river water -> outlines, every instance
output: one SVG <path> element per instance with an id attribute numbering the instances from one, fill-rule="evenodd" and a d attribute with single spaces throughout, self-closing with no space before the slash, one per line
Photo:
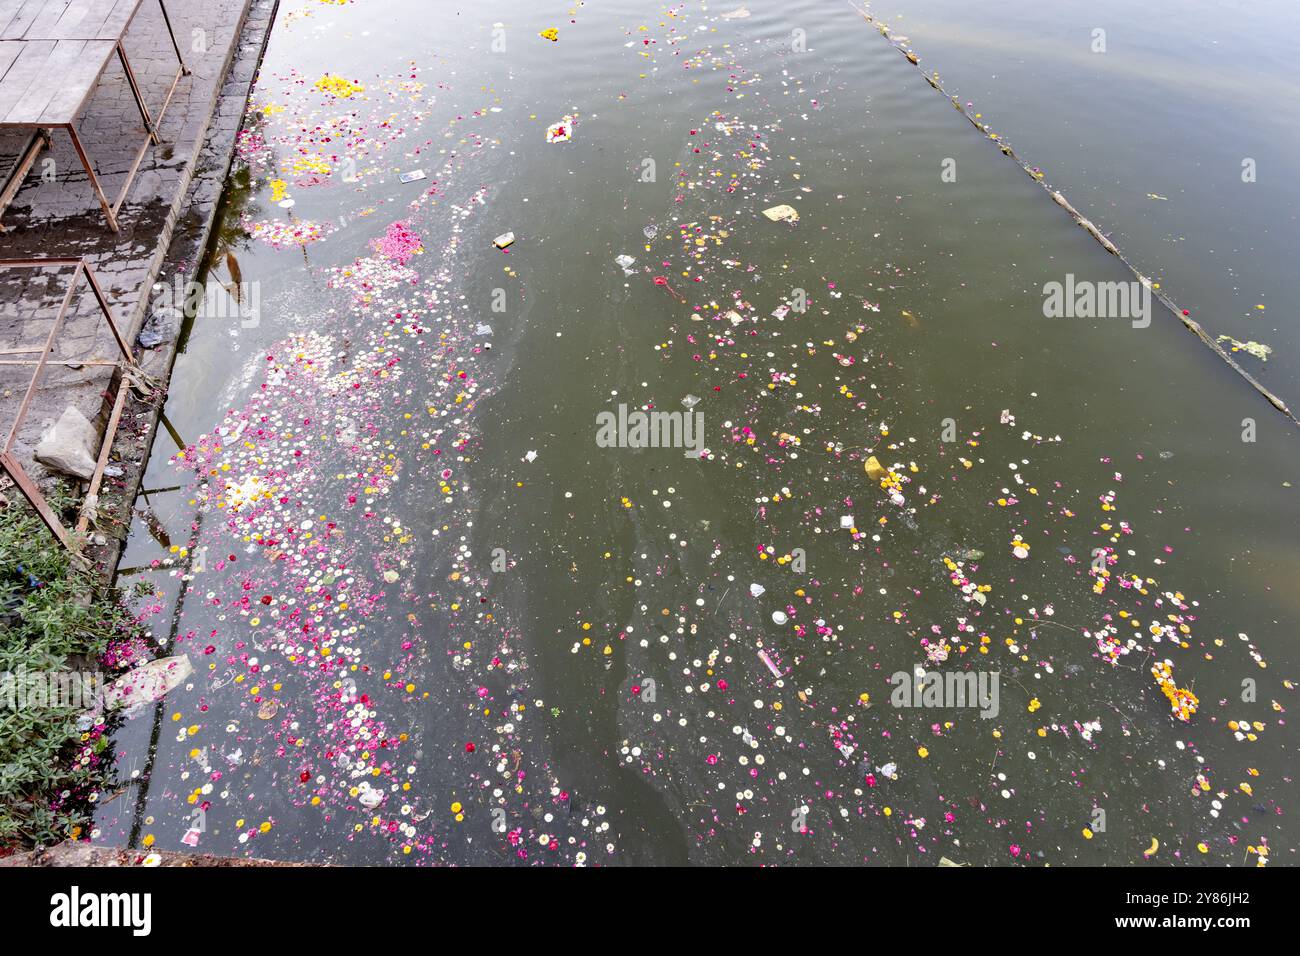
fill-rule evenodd
<path id="1" fill-rule="evenodd" d="M 282 3 L 231 180 L 209 280 L 238 290 L 242 306 L 213 297 L 188 329 L 119 582 L 146 590 L 137 606 L 165 654 L 186 654 L 195 676 L 124 722 L 114 739 L 119 785 L 100 802 L 94 837 L 102 843 L 323 862 L 611 865 L 669 863 L 1252 864 L 1291 861 L 1298 835 L 1289 815 L 1297 598 L 1296 428 L 1156 302 L 1146 315 L 1048 317 L 1044 287 L 1132 281 L 1133 275 L 1076 224 L 850 5 L 818 2 L 649 5 L 306 3 Z M 1293 275 L 1241 253 L 1213 273 L 1197 243 L 1163 244 L 1151 209 L 1220 220 L 1215 205 L 1149 180 L 1088 167 L 1054 130 L 1058 100 L 980 89 L 1025 160 L 1040 164 L 1081 209 L 1119 181 L 1127 194 L 1100 223 L 1142 247 L 1129 256 L 1180 303 L 1259 301 L 1279 328 Z M 987 46 L 967 43 L 958 6 L 897 1 L 917 50 L 970 100 Z M 600 426 L 643 412 L 674 413 L 701 438 L 656 448 Z M 1260 175 L 1257 229 L 1294 229 L 1294 186 Z M 984 689 L 982 701 L 903 695 L 918 667 Z M 1251 373 L 1295 367 L 1281 334 L 1267 363 L 1241 356 Z M 1129 142 L 1124 124 L 1102 125 L 1094 149 L 1109 156 Z M 1114 6 L 1111 57 L 1132 14 Z M 1185 116 L 1146 118 L 1177 138 Z M 1223 267 L 1259 276 L 1228 290 Z M 1245 342 L 1270 337 L 1205 321 Z"/>

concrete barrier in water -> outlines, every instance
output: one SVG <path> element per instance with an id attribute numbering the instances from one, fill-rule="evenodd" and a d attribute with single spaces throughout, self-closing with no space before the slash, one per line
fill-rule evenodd
<path id="1" fill-rule="evenodd" d="M 918 53 L 894 38 L 888 25 L 849 0 L 849 6 L 869 23 L 917 68 L 931 87 L 948 97 L 955 107 L 983 135 L 997 144 L 1002 154 L 1011 158 L 1064 210 L 1105 249 L 1120 260 L 1146 288 L 1201 341 L 1253 387 L 1263 397 L 1294 424 L 1300 426 L 1300 421 L 1285 402 L 1266 387 L 1244 368 L 1210 335 L 1162 290 L 1154 289 L 1149 278 L 1142 274 L 1123 252 L 1069 202 L 1059 190 L 1054 190 L 1044 182 L 1041 174 L 1016 154 L 1013 148 L 961 104 L 957 96 L 947 93 L 936 70 L 926 74 L 920 66 Z"/>

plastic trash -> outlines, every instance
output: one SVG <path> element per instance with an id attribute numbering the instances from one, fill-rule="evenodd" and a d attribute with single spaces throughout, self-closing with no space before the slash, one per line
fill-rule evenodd
<path id="1" fill-rule="evenodd" d="M 763 210 L 763 215 L 773 221 L 797 222 L 799 218 L 799 212 L 792 207 L 786 204 L 782 204 Z"/>
<path id="2" fill-rule="evenodd" d="M 54 470 L 88 480 L 93 475 L 96 465 L 96 450 L 98 446 L 98 435 L 96 429 L 76 407 L 69 404 L 56 422 L 43 436 L 35 450 L 36 460 Z"/>
<path id="3" fill-rule="evenodd" d="M 151 313 L 143 325 L 137 337 L 138 344 L 144 349 L 153 349 L 170 340 L 180 326 L 180 316 L 174 308 L 164 308 Z"/>
<path id="4" fill-rule="evenodd" d="M 766 652 L 761 649 L 758 653 L 759 658 L 767 667 L 774 677 L 779 679 L 783 676 L 781 672 Z"/>
<path id="5" fill-rule="evenodd" d="M 110 683 L 104 690 L 103 705 L 106 709 L 124 709 L 127 716 L 131 716 L 143 706 L 160 700 L 194 673 L 188 656 L 182 655 L 157 659 L 135 668 Z"/>

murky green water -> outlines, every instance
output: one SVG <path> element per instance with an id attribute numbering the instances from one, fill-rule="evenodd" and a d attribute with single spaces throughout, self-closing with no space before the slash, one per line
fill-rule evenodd
<path id="1" fill-rule="evenodd" d="M 1241 362 L 1294 408 L 1300 400 L 1300 368 L 1295 307 L 1295 270 L 1291 251 L 1300 243 L 1300 181 L 1292 173 L 1300 143 L 1300 82 L 1293 55 L 1300 37 L 1300 7 L 1285 0 L 1246 3 L 1182 0 L 1136 5 L 1119 0 L 1012 0 L 978 5 L 952 0 L 896 0 L 872 9 L 915 46 L 927 70 L 938 70 L 949 91 L 974 107 L 1084 213 L 1104 229 L 1141 269 L 1158 280 L 1211 334 L 1264 343 L 1274 350 L 1266 363 L 1244 356 Z"/>
<path id="2" fill-rule="evenodd" d="M 100 841 L 332 862 L 578 863 L 1142 863 L 1217 863 L 1290 862 L 1297 832 L 1288 821 L 1296 597 L 1295 430 L 1166 313 L 1151 321 L 1044 317 L 1044 283 L 1129 281 L 1131 277 L 846 4 L 761 4 L 628 9 L 487 4 L 468 10 L 362 1 L 284 6 L 254 99 L 265 112 L 243 144 L 252 186 L 231 191 L 226 230 L 286 240 L 234 239 L 240 277 L 258 297 L 258 322 L 201 314 L 178 362 L 167 413 L 181 446 L 160 434 L 147 487 L 141 500 L 123 575 L 157 590 L 141 607 L 169 649 L 194 661 L 194 681 L 127 722 L 115 741 L 124 789 L 98 812 Z M 703 457 L 675 448 L 602 447 L 596 436 L 601 412 L 685 410 L 703 416 Z M 934 670 L 998 680 L 997 709 L 893 706 L 890 676 L 928 662 Z M 1150 670 L 1165 658 L 1200 710 L 1179 722 Z M 892 471 L 883 485 L 863 472 L 868 455 Z M 797 209 L 797 223 L 762 216 L 780 203 Z"/>

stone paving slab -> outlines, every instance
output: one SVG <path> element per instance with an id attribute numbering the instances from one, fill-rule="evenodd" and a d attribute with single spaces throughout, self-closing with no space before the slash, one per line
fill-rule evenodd
<path id="1" fill-rule="evenodd" d="M 213 124 L 238 127 L 253 69 L 244 64 L 243 97 L 232 118 L 220 105 L 247 26 L 261 31 L 253 45 L 259 55 L 275 6 L 266 0 L 169 0 L 168 9 L 179 45 L 192 74 L 182 78 L 159 129 L 161 143 L 147 151 L 130 194 L 119 213 L 120 233 L 111 232 L 67 136 L 56 129 L 50 149 L 40 155 L 3 218 L 0 258 L 86 256 L 97 274 L 125 338 L 132 343 L 148 312 L 151 288 L 166 259 L 177 224 L 185 214 Z M 119 190 L 146 131 L 120 65 L 113 60 L 79 119 L 83 143 L 109 196 Z M 82 368 L 50 367 L 19 435 L 16 452 L 38 484 L 54 477 L 31 458 L 36 443 L 69 404 L 104 429 L 113 369 L 83 364 Z M 45 340 L 72 270 L 7 270 L 0 272 L 0 350 L 30 347 Z M 154 113 L 165 96 L 177 63 L 157 2 L 146 0 L 125 38 L 126 49 L 147 104 Z M 57 358 L 113 360 L 117 349 L 92 297 L 86 292 L 70 315 Z M 30 378 L 31 367 L 0 366 L 0 442 L 7 435 Z M 26 141 L 26 132 L 0 129 L 0 176 L 7 172 Z M 216 201 L 206 194 L 197 213 L 199 225 L 213 214 Z M 169 370 L 174 341 L 161 346 Z M 249 20 L 250 8 L 261 9 L 261 20 Z"/>

